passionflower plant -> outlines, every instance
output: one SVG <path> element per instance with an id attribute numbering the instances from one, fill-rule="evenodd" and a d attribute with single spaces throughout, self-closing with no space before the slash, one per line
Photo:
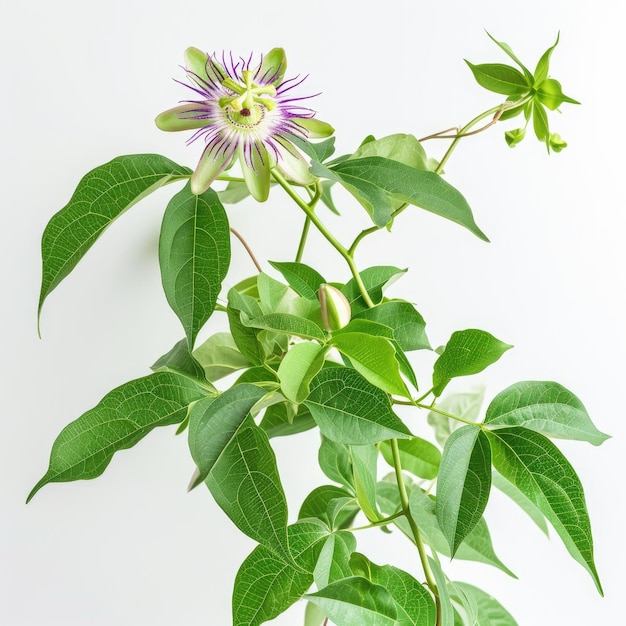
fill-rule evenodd
<path id="1" fill-rule="evenodd" d="M 252 196 L 259 201 L 265 201 L 269 194 L 271 171 L 275 166 L 292 182 L 303 185 L 311 184 L 314 180 L 309 171 L 309 163 L 292 141 L 293 136 L 303 140 L 329 137 L 334 131 L 330 125 L 314 118 L 315 112 L 300 103 L 314 96 L 297 96 L 292 91 L 301 85 L 306 77 L 284 78 L 287 65 L 284 49 L 274 48 L 254 66 L 251 55 L 247 60 L 222 52 L 219 62 L 216 54 L 209 55 L 191 47 L 185 51 L 186 71 L 189 84 L 182 83 L 198 95 L 199 99 L 181 101 L 180 105 L 161 113 L 155 120 L 158 127 L 166 131 L 195 130 L 188 143 L 204 137 L 206 145 L 191 179 L 191 189 L 196 195 L 205 192 L 222 172 L 238 161 L 246 184 Z"/>

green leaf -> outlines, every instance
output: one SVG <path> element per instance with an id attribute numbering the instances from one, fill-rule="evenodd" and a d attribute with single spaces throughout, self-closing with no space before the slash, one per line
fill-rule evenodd
<path id="1" fill-rule="evenodd" d="M 346 332 L 333 335 L 331 341 L 332 345 L 343 354 L 349 358 L 354 368 L 372 384 L 390 394 L 399 395 L 410 399 L 411 395 L 399 372 L 399 365 L 393 345 L 385 338 L 358 332 Z"/>
<path id="2" fill-rule="evenodd" d="M 474 391 L 452 394 L 440 400 L 437 404 L 437 408 L 442 411 L 459 417 L 467 421 L 477 421 L 482 406 L 484 395 L 484 388 L 481 387 Z M 459 421 L 433 411 L 429 411 L 427 418 L 428 424 L 433 427 L 436 440 L 443 447 L 447 439 L 453 431 L 461 425 Z"/>
<path id="3" fill-rule="evenodd" d="M 314 322 L 308 319 L 286 313 L 272 313 L 251 319 L 244 315 L 241 318 L 242 325 L 249 327 L 263 329 L 298 337 L 324 342 L 326 338 L 324 331 Z"/>
<path id="4" fill-rule="evenodd" d="M 517 622 L 503 606 L 492 596 L 480 589 L 472 585 L 461 582 L 455 582 L 454 585 L 465 593 L 468 597 L 472 598 L 477 608 L 477 619 L 476 626 L 518 626 Z"/>
<path id="5" fill-rule="evenodd" d="M 522 427 L 511 427 L 486 432 L 492 446 L 494 467 L 536 505 L 555 528 L 572 557 L 587 569 L 596 584 L 599 594 L 603 593 L 593 559 L 593 543 L 590 524 L 582 486 L 578 477 L 571 465 L 555 445 L 542 435 Z"/>
<path id="6" fill-rule="evenodd" d="M 450 548 L 438 524 L 435 511 L 436 501 L 434 497 L 430 497 L 419 487 L 409 485 L 407 488 L 409 492 L 409 501 L 411 512 L 423 536 L 425 542 L 438 552 L 447 557 L 451 556 Z M 455 559 L 474 561 L 491 565 L 513 577 L 516 577 L 502 562 L 495 553 L 488 528 L 483 518 L 460 546 L 455 555 Z M 400 509 L 400 503 L 397 484 L 383 481 L 377 484 L 377 501 L 382 512 L 386 515 L 391 515 Z M 413 541 L 412 531 L 402 516 L 392 522 L 399 527 L 406 536 Z"/>
<path id="7" fill-rule="evenodd" d="M 360 272 L 360 276 L 365 288 L 374 304 L 379 304 L 383 296 L 383 290 L 389 286 L 407 271 L 391 266 L 373 266 Z M 353 277 L 340 289 L 347 298 L 354 316 L 369 308 L 361 296 L 359 288 Z"/>
<path id="8" fill-rule="evenodd" d="M 212 335 L 204 342 L 194 350 L 193 355 L 196 361 L 200 364 L 207 379 L 211 381 L 216 381 L 232 373 L 242 369 L 250 367 L 250 361 L 240 353 L 231 334 L 227 332 L 220 332 Z"/>
<path id="9" fill-rule="evenodd" d="M 416 169 L 427 170 L 427 156 L 424 149 L 417 139 L 413 135 L 405 134 L 395 134 L 379 139 L 374 139 L 364 143 L 350 156 L 350 160 L 354 160 L 367 157 L 381 157 L 402 163 Z"/>
<path id="10" fill-rule="evenodd" d="M 252 408 L 266 393 L 264 389 L 250 384 L 241 384 L 230 388 L 217 397 L 208 397 L 196 403 L 191 409 L 189 419 L 189 446 L 192 457 L 199 471 L 198 482 L 202 482 L 213 468 L 226 448 L 236 437 L 239 430 L 249 414 Z"/>
<path id="11" fill-rule="evenodd" d="M 235 204 L 248 197 L 250 193 L 246 183 L 242 181 L 230 181 L 225 189 L 217 192 L 219 199 L 222 204 Z"/>
<path id="12" fill-rule="evenodd" d="M 238 430 L 235 436 L 225 448 L 206 479 L 206 483 L 218 504 L 241 531 L 285 560 L 290 561 L 287 536 L 287 505 L 276 463 L 274 452 L 264 431 L 249 420 L 246 425 Z"/>
<path id="13" fill-rule="evenodd" d="M 203 368 L 189 351 L 186 339 L 182 339 L 174 345 L 174 347 L 167 353 L 159 358 L 150 368 L 154 371 L 167 371 L 181 374 L 195 379 L 199 381 L 204 385 L 208 385 Z"/>
<path id="14" fill-rule="evenodd" d="M 45 485 L 52 482 L 66 482 L 97 477 L 103 473 L 115 452 L 132 447 L 156 427 L 180 423 L 185 418 L 189 405 L 203 397 L 207 392 L 189 378 L 166 372 L 160 372 L 126 383 L 108 393 L 96 406 L 68 425 L 60 433 L 53 444 L 48 471 L 29 494 L 27 502 Z"/>
<path id="15" fill-rule="evenodd" d="M 428 480 L 432 480 L 437 477 L 441 459 L 441 453 L 437 447 L 431 443 L 419 437 L 412 437 L 414 438 L 398 441 L 398 446 L 403 470 L 407 471 L 416 476 Z M 393 456 L 391 446 L 389 442 L 381 442 L 380 446 L 380 450 L 385 460 L 390 466 L 394 466 Z"/>
<path id="16" fill-rule="evenodd" d="M 321 346 L 313 342 L 302 342 L 292 346 L 282 360 L 277 372 L 278 377 L 281 383 L 281 390 L 288 400 L 298 403 L 302 402 L 309 394 L 309 384 L 311 380 L 321 369 L 323 365 L 325 352 Z"/>
<path id="17" fill-rule="evenodd" d="M 317 163 L 313 162 L 311 170 L 314 175 L 339 182 L 359 200 L 377 226 L 382 228 L 390 222 L 395 200 L 417 206 L 464 226 L 481 239 L 488 241 L 487 237 L 476 225 L 471 210 L 464 197 L 455 189 L 434 172 L 419 170 L 399 162 L 379 157 L 367 157 L 362 159 L 348 160 L 338 164 L 329 169 Z"/>
<path id="18" fill-rule="evenodd" d="M 398 417 L 393 413 L 389 398 L 386 393 L 372 385 L 355 370 L 343 367 L 333 367 L 322 370 L 310 383 L 310 394 L 305 402 L 324 436 L 338 443 L 357 445 L 365 445 L 392 438 L 406 438 L 411 436 L 410 432 Z"/>
<path id="19" fill-rule="evenodd" d="M 335 137 L 331 137 L 319 142 L 311 142 L 294 135 L 289 135 L 289 141 L 294 144 L 313 160 L 321 163 L 334 154 L 335 150 Z"/>
<path id="20" fill-rule="evenodd" d="M 550 135 L 548 119 L 545 109 L 541 103 L 535 100 L 533 102 L 533 128 L 536 136 L 539 141 L 545 141 L 549 150 L 549 135 Z"/>
<path id="21" fill-rule="evenodd" d="M 525 67 L 514 53 L 511 47 L 505 42 L 499 41 L 495 39 L 492 35 L 487 32 L 487 34 L 491 40 L 503 50 L 522 70 L 529 84 L 533 83 L 533 74 Z"/>
<path id="22" fill-rule="evenodd" d="M 393 330 L 393 336 L 402 350 L 407 351 L 425 349 L 432 349 L 425 333 L 425 322 L 423 318 L 411 303 L 400 300 L 393 300 L 380 303 L 374 307 L 360 311 L 353 317 L 374 321 L 389 327 Z"/>
<path id="23" fill-rule="evenodd" d="M 302 504 L 298 515 L 298 519 L 313 518 L 320 519 L 332 529 L 344 526 L 352 521 L 359 510 L 360 510 L 353 497 L 349 491 L 343 488 L 332 485 L 323 485 L 316 488 L 307 496 Z M 341 505 L 339 510 L 330 504 L 339 501 Z M 332 517 L 328 513 L 333 513 Z"/>
<path id="24" fill-rule="evenodd" d="M 586 441 L 595 445 L 603 443 L 609 436 L 599 431 L 592 422 L 582 402 L 572 393 L 558 383 L 539 381 L 525 381 L 514 384 L 498 394 L 492 401 L 486 412 L 485 423 L 491 426 L 522 426 L 550 437 Z"/>
<path id="25" fill-rule="evenodd" d="M 395 602 L 387 590 L 361 577 L 351 577 L 334 582 L 318 592 L 304 596 L 310 601 L 318 605 L 336 626 L 396 626 L 397 611 Z"/>
<path id="26" fill-rule="evenodd" d="M 439 524 L 454 556 L 459 546 L 480 520 L 488 502 L 491 485 L 491 452 L 488 438 L 478 427 L 464 426 L 450 435 L 444 448 L 437 483 L 436 513 Z"/>
<path id="27" fill-rule="evenodd" d="M 42 239 L 42 280 L 39 304 L 39 314 L 46 298 L 71 271 L 109 225 L 126 210 L 157 189 L 169 183 L 189 177 L 191 171 L 159 155 L 147 154 L 121 156 L 87 173 L 79 183 L 68 204 L 52 217 L 45 229 Z"/>
<path id="28" fill-rule="evenodd" d="M 548 536 L 548 526 L 544 516 L 534 503 L 529 500 L 515 485 L 504 478 L 501 474 L 494 470 L 492 473 L 492 485 L 509 497 L 514 502 L 525 512 L 545 535 Z"/>
<path id="29" fill-rule="evenodd" d="M 270 265 L 280 272 L 293 290 L 301 296 L 317 301 L 317 292 L 321 284 L 327 282 L 316 270 L 303 263 L 289 262 L 277 262 L 269 261 Z"/>
<path id="30" fill-rule="evenodd" d="M 483 64 L 475 65 L 470 62 L 465 60 L 479 85 L 488 90 L 493 92 L 510 96 L 521 96 L 529 92 L 531 86 L 524 75 L 517 69 L 508 65 L 502 64 Z"/>
<path id="31" fill-rule="evenodd" d="M 294 435 L 315 428 L 316 424 L 307 408 L 303 406 L 299 406 L 295 416 L 291 403 L 286 403 L 275 404 L 267 408 L 259 425 L 265 431 L 269 438 Z"/>
<path id="32" fill-rule="evenodd" d="M 228 293 L 228 301 L 227 312 L 230 330 L 234 341 L 240 352 L 254 365 L 259 365 L 263 363 L 264 359 L 264 353 L 258 338 L 259 330 L 245 326 L 240 319 L 243 312 L 249 316 L 259 315 L 263 314 L 255 299 L 248 296 L 244 296 L 232 288 Z"/>
<path id="33" fill-rule="evenodd" d="M 349 564 L 350 556 L 356 548 L 356 541 L 353 534 L 345 531 L 339 531 L 328 536 L 321 550 L 314 572 L 314 578 L 316 586 L 320 589 L 325 587 L 329 584 L 342 579 L 350 577 L 352 574 Z"/>
<path id="34" fill-rule="evenodd" d="M 352 462 L 349 449 L 345 444 L 335 442 L 323 436 L 318 455 L 318 461 L 321 469 L 328 478 L 351 489 L 353 488 L 353 481 Z"/>
<path id="35" fill-rule="evenodd" d="M 452 378 L 479 373 L 495 362 L 509 349 L 514 346 L 502 342 L 483 330 L 469 329 L 454 332 L 447 344 L 443 352 L 434 364 L 433 379 L 433 393 L 439 397 Z"/>
<path id="36" fill-rule="evenodd" d="M 321 182 L 322 194 L 320 198 L 323 204 L 327 206 L 331 212 L 337 215 L 340 215 L 340 213 L 336 206 L 332 197 L 332 187 L 335 183 L 335 181 L 325 180 Z"/>
<path id="37" fill-rule="evenodd" d="M 441 617 L 440 626 L 455 626 L 454 611 L 449 592 L 448 581 L 438 562 L 428 556 L 428 561 L 434 576 L 439 596 L 441 609 Z"/>
<path id="38" fill-rule="evenodd" d="M 377 337 L 383 337 L 389 340 L 395 351 L 395 358 L 398 364 L 399 372 L 404 375 L 415 388 L 417 391 L 418 387 L 416 377 L 410 362 L 394 338 L 394 332 L 392 328 L 383 324 L 365 319 L 358 318 L 353 320 L 348 324 L 339 330 L 334 332 L 333 336 L 336 337 L 343 334 L 352 333 L 360 333 Z"/>
<path id="39" fill-rule="evenodd" d="M 184 189 L 174 196 L 168 204 L 163 220 L 159 242 L 159 259 L 163 287 L 169 304 L 181 321 L 187 337 L 188 345 L 192 349 L 198 332 L 213 312 L 221 286 L 228 270 L 230 259 L 230 236 L 228 220 L 224 209 L 215 192 L 210 189 L 200 195 L 193 194 L 188 184 Z"/>
<path id="40" fill-rule="evenodd" d="M 313 569 L 324 541 L 328 535 L 328 531 L 322 524 L 308 520 L 294 523 L 288 529 L 290 554 L 293 562 L 297 562 L 301 567 L 297 568 L 290 562 L 286 562 L 264 546 L 257 546 L 241 565 L 236 576 L 233 593 L 233 626 L 258 626 L 278 616 L 303 596 L 313 582 Z"/>
<path id="41" fill-rule="evenodd" d="M 316 605 L 310 602 L 307 602 L 305 613 L 304 626 L 322 626 L 325 619 L 326 619 L 325 615 L 321 609 Z"/>
<path id="42" fill-rule="evenodd" d="M 538 62 L 534 74 L 534 86 L 536 88 L 548 78 L 550 60 L 552 53 L 558 44 L 559 42 L 560 34 L 558 34 L 554 44 L 546 50 Z"/>
<path id="43" fill-rule="evenodd" d="M 474 625 L 478 623 L 478 608 L 473 596 L 468 595 L 461 587 L 454 582 L 449 581 L 448 584 L 448 590 L 455 612 L 455 623 L 459 618 L 463 624 L 470 624 Z"/>
<path id="44" fill-rule="evenodd" d="M 565 102 L 573 104 L 579 104 L 581 103 L 565 95 L 562 90 L 561 84 L 556 79 L 545 79 L 539 86 L 537 90 L 537 99 L 543 104 L 551 110 L 556 110 L 561 104 Z"/>
<path id="45" fill-rule="evenodd" d="M 376 501 L 376 484 L 378 452 L 374 445 L 368 446 L 351 446 L 350 451 L 352 462 L 353 478 L 356 496 L 358 504 L 369 521 L 373 522 L 382 518 L 377 508 Z"/>
<path id="46" fill-rule="evenodd" d="M 436 610 L 434 601 L 428 591 L 408 573 L 398 568 L 389 565 L 379 566 L 370 561 L 364 555 L 356 553 L 352 557 L 350 563 L 355 575 L 361 576 L 386 589 L 391 595 L 396 604 L 397 612 L 397 626 L 436 626 Z"/>

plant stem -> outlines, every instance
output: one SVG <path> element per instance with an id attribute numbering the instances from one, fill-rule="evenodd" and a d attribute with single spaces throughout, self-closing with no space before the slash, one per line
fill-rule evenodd
<path id="1" fill-rule="evenodd" d="M 305 202 L 294 190 L 281 173 L 274 169 L 272 173 L 275 179 L 279 184 L 294 201 L 305 213 L 310 220 L 324 237 L 337 251 L 344 259 L 348 265 L 361 294 L 368 307 L 373 307 L 374 305 L 364 285 L 353 258 L 349 251 L 337 240 L 321 221 L 315 213 L 311 205 Z M 314 198 L 311 203 L 316 202 L 316 198 Z"/>
<path id="2" fill-rule="evenodd" d="M 482 423 L 474 422 L 439 409 L 432 405 L 427 405 L 421 404 L 418 400 L 413 404 L 419 408 L 427 409 L 433 412 L 444 416 L 457 421 L 470 425 L 482 428 L 483 424 Z"/>
<path id="3" fill-rule="evenodd" d="M 308 235 L 310 229 L 311 219 L 307 216 L 304 223 L 300 240 L 295 259 L 297 263 L 301 262 Z"/>
<path id="4" fill-rule="evenodd" d="M 372 226 L 360 232 L 355 239 L 348 250 L 348 253 L 352 256 L 354 256 L 357 247 L 360 242 L 366 237 L 382 229 L 377 226 Z M 398 215 L 406 209 L 409 205 L 408 203 L 404 203 L 397 209 L 391 214 L 391 220 L 395 219 Z"/>
<path id="5" fill-rule="evenodd" d="M 507 101 L 482 113 L 473 119 L 460 129 L 457 134 L 452 136 L 453 140 L 441 160 L 435 171 L 436 174 L 441 174 L 445 165 L 461 138 L 476 134 L 485 130 L 495 124 L 506 110 L 520 106 L 526 103 L 532 98 L 532 94 L 528 94 L 517 101 Z M 490 122 L 479 129 L 470 132 L 470 129 L 478 123 L 489 116 L 494 116 Z M 424 139 L 439 137 L 442 138 L 446 136 L 441 133 L 437 133 Z"/>
<path id="6" fill-rule="evenodd" d="M 229 227 L 231 232 L 241 243 L 250 257 L 258 271 L 260 273 L 262 272 L 262 268 L 259 263 L 255 256 L 250 247 L 240 233 L 233 228 Z"/>
<path id="7" fill-rule="evenodd" d="M 437 587 L 428 559 L 424 543 L 417 525 L 411 513 L 409 505 L 409 500 L 402 474 L 402 468 L 398 443 L 396 439 L 392 439 L 391 443 L 394 465 L 394 469 L 401 502 L 402 510 L 410 526 L 424 572 L 427 584 L 434 596 L 436 607 L 436 626 L 441 626 L 441 604 Z"/>
<path id="8" fill-rule="evenodd" d="M 397 518 L 405 515 L 404 511 L 401 510 L 396 513 L 385 518 L 360 527 L 353 527 L 346 530 L 351 531 L 349 532 L 359 531 L 386 525 L 390 522 Z"/>

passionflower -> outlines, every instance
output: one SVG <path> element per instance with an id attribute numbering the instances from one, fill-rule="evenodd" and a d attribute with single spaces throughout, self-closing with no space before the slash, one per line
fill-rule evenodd
<path id="1" fill-rule="evenodd" d="M 246 184 L 252 196 L 259 201 L 265 201 L 269 194 L 271 170 L 275 167 L 291 181 L 304 186 L 314 181 L 309 171 L 309 163 L 292 141 L 293 136 L 305 140 L 330 136 L 334 131 L 330 125 L 314 118 L 315 112 L 300 103 L 314 96 L 297 97 L 291 92 L 307 78 L 297 77 L 285 80 L 286 58 L 283 48 L 274 48 L 254 66 L 251 56 L 247 60 L 222 53 L 219 62 L 216 54 L 208 55 L 195 48 L 190 48 L 185 51 L 186 71 L 189 84 L 182 83 L 201 98 L 182 101 L 180 105 L 161 113 L 155 120 L 158 127 L 166 131 L 195 130 L 188 143 L 204 137 L 206 145 L 191 179 L 192 193 L 199 194 L 205 192 L 222 172 L 238 161 Z"/>

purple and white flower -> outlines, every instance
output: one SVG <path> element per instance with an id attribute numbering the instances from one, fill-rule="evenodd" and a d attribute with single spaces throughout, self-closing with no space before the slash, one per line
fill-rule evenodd
<path id="1" fill-rule="evenodd" d="M 330 125 L 314 118 L 315 112 L 300 103 L 313 96 L 298 97 L 292 93 L 305 79 L 297 77 L 285 80 L 286 60 L 284 51 L 279 48 L 273 49 L 254 66 L 251 57 L 246 60 L 222 53 L 219 62 L 215 54 L 208 55 L 195 48 L 189 48 L 185 53 L 186 71 L 190 84 L 182 83 L 198 95 L 199 99 L 182 101 L 180 105 L 162 113 L 154 120 L 160 129 L 168 131 L 195 130 L 188 144 L 203 136 L 206 146 L 191 179 L 191 189 L 196 195 L 205 192 L 219 175 L 236 161 L 240 163 L 244 179 L 252 196 L 259 201 L 265 201 L 269 194 L 271 169 L 277 167 L 288 180 L 301 185 L 310 184 L 315 180 L 309 171 L 309 163 L 292 142 L 291 137 L 304 139 L 328 137 L 334 132 Z"/>

